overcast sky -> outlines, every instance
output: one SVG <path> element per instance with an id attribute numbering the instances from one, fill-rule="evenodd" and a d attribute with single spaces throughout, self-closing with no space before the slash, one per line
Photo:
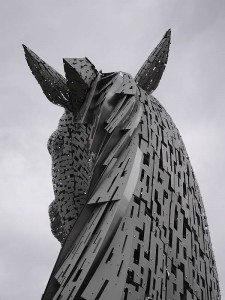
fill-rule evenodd
<path id="1" fill-rule="evenodd" d="M 26 64 L 21 43 L 25 44 L 53 67 L 63 74 L 62 57 L 88 57 L 95 65 L 97 69 L 107 72 L 120 70 L 135 75 L 138 70 L 149 54 L 160 40 L 167 29 L 172 28 L 172 41 L 168 64 L 160 84 L 154 94 L 172 117 L 182 136 L 200 187 L 208 219 L 210 232 L 219 275 L 222 299 L 225 298 L 225 178 L 225 98 L 225 72 L 224 68 L 225 54 L 225 0 L 219 0 L 105 0 L 37 0 L 6 0 L 1 3 L 0 19 L 1 55 L 0 81 L 1 97 L 0 122 L 0 212 L 1 240 L 0 253 L 0 300 L 40 300 L 60 248 L 59 244 L 51 234 L 48 216 L 48 205 L 54 199 L 51 180 L 51 161 L 46 146 L 48 138 L 55 129 L 64 110 L 48 102 Z"/>

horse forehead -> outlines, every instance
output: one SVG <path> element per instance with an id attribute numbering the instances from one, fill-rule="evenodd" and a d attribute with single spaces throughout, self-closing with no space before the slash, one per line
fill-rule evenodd
<path id="1" fill-rule="evenodd" d="M 119 90 L 115 90 L 116 93 L 129 94 L 136 94 L 137 92 L 137 85 L 133 77 L 133 76 L 128 73 L 123 71 L 119 71 L 114 74 L 118 74 L 121 78 L 121 82 L 119 86 L 118 85 L 119 84 L 114 81 L 112 82 L 112 86 L 117 84 L 118 89 Z M 66 133 L 70 127 L 73 129 L 75 121 L 74 113 L 67 110 L 66 110 L 61 117 L 59 121 L 57 131 L 58 129 L 58 134 L 65 132 Z"/>
<path id="2" fill-rule="evenodd" d="M 138 86 L 134 79 L 132 75 L 126 72 L 120 71 L 118 72 L 114 72 L 111 78 L 110 85 L 106 80 L 106 85 L 109 85 L 109 91 L 116 94 L 120 94 L 128 96 L 132 96 L 136 94 L 138 89 Z M 104 79 L 104 73 L 103 75 L 103 81 Z M 111 90 L 110 88 L 111 86 Z"/>

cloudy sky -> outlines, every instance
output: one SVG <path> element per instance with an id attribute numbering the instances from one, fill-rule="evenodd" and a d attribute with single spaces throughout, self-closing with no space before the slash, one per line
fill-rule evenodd
<path id="1" fill-rule="evenodd" d="M 224 135 L 225 121 L 225 65 L 225 0 L 219 0 L 88 0 L 37 0 L 8 0 L 1 3 L 0 22 L 1 95 L 0 124 L 0 212 L 1 239 L 0 254 L 0 300 L 22 299 L 27 300 L 39 300 L 46 284 L 60 248 L 59 243 L 51 236 L 47 211 L 49 203 L 53 200 L 53 194 L 51 180 L 51 161 L 46 147 L 47 139 L 56 128 L 62 109 L 48 102 L 30 71 L 25 61 L 21 44 L 25 44 L 61 73 L 63 73 L 62 57 L 88 57 L 98 69 L 106 72 L 122 70 L 134 75 L 168 28 L 172 28 L 172 40 L 168 65 L 158 88 L 154 94 L 170 114 L 180 131 L 190 157 L 202 194 L 207 215 L 220 281 L 222 299 L 225 298 L 225 168 L 225 139 Z"/>

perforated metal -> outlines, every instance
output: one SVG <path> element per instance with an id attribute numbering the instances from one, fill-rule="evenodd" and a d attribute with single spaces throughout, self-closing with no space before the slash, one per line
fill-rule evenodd
<path id="1" fill-rule="evenodd" d="M 58 128 L 49 139 L 48 147 L 53 163 L 53 182 L 55 199 L 50 206 L 49 212 L 53 234 L 62 244 L 62 248 L 42 298 L 44 300 L 67 300 L 71 299 L 90 300 L 148 300 L 171 300 L 186 299 L 205 300 L 220 299 L 220 295 L 217 272 L 204 208 L 198 185 L 180 134 L 169 115 L 161 105 L 150 93 L 157 87 L 167 60 L 170 41 L 170 31 L 168 31 L 136 76 L 136 83 L 130 74 L 119 72 L 103 74 L 97 72 L 92 64 L 86 59 L 64 60 L 70 65 L 65 67 L 67 77 L 68 97 L 65 113 L 60 120 Z M 40 59 L 35 55 L 36 63 Z M 29 66 L 33 60 L 29 58 Z"/>

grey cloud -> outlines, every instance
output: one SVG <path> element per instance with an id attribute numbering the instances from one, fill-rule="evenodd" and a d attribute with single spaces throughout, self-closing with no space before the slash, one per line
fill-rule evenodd
<path id="1" fill-rule="evenodd" d="M 26 65 L 21 44 L 26 44 L 63 75 L 62 57 L 88 57 L 100 69 L 107 71 L 123 70 L 134 75 L 168 28 L 172 27 L 172 42 L 168 65 L 161 82 L 154 94 L 171 115 L 180 131 L 183 138 L 199 183 L 208 218 L 219 275 L 222 299 L 225 295 L 225 266 L 223 256 L 225 250 L 224 195 L 225 162 L 224 155 L 225 151 L 224 134 L 225 122 L 224 113 L 225 109 L 224 98 L 225 87 L 224 82 L 224 59 L 225 41 L 224 37 L 225 5 L 224 1 L 198 0 L 183 1 L 123 0 L 108 1 L 102 0 L 96 1 L 70 0 L 65 2 L 56 0 L 22 1 L 4 1 L 1 8 L 1 50 L 0 86 L 1 90 L 0 129 L 0 155 L 1 171 L 0 175 L 1 211 L 1 267 L 0 280 L 3 287 L 0 297 L 5 300 L 18 299 L 31 300 L 40 299 L 60 247 L 51 235 L 47 213 L 48 205 L 54 198 L 51 183 L 51 162 L 46 147 L 47 139 L 56 128 L 62 109 L 53 105 L 46 99 Z"/>

